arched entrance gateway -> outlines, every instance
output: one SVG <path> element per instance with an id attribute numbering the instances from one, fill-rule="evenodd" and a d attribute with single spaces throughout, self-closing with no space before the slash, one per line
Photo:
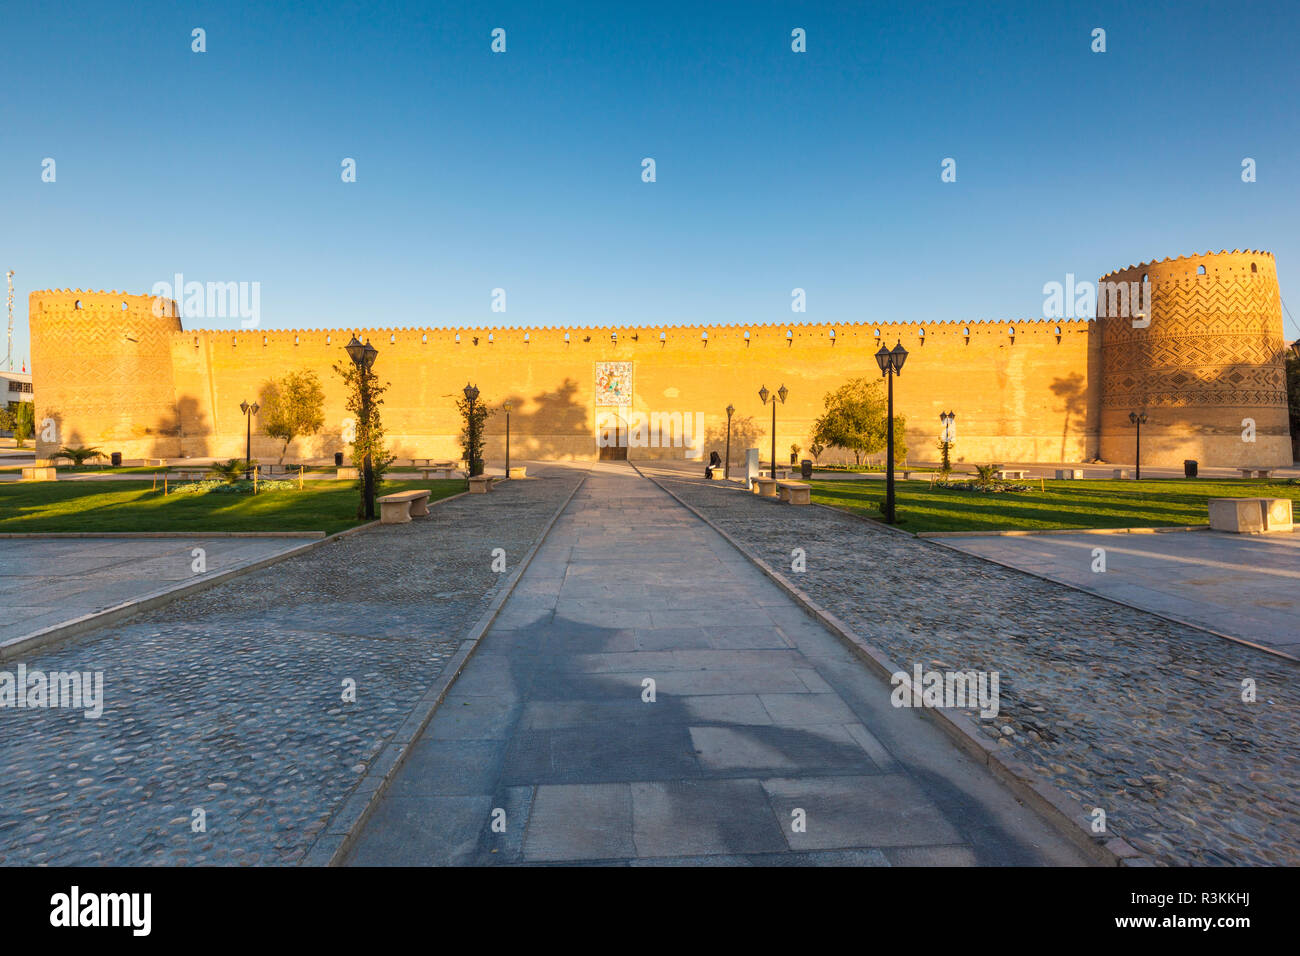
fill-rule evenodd
<path id="1" fill-rule="evenodd" d="M 620 461 L 627 460 L 629 431 L 626 413 L 619 409 L 600 409 L 596 416 L 598 459 L 602 461 Z"/>

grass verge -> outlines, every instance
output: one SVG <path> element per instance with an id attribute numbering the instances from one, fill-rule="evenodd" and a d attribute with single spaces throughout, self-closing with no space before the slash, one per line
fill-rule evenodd
<path id="1" fill-rule="evenodd" d="M 1035 530 L 1177 526 L 1208 524 L 1208 499 L 1222 497 L 1283 497 L 1300 500 L 1300 486 L 1276 480 L 1242 479 L 1203 480 L 1155 479 L 1143 480 L 1045 481 L 1045 491 L 993 494 L 945 489 L 930 489 L 924 481 L 896 482 L 897 527 L 908 532 Z M 884 500 L 885 482 L 812 481 L 812 500 L 874 519 L 880 519 L 879 503 Z"/>
<path id="2" fill-rule="evenodd" d="M 327 535 L 363 523 L 354 517 L 359 495 L 355 481 L 311 481 L 304 488 L 258 494 L 177 494 L 165 496 L 160 488 L 153 491 L 147 481 L 102 481 L 91 482 L 0 483 L 0 533 L 78 532 L 83 533 L 126 532 L 324 531 Z M 466 490 L 464 479 L 420 481 L 386 481 L 381 487 L 380 494 L 428 488 L 431 502 Z"/>

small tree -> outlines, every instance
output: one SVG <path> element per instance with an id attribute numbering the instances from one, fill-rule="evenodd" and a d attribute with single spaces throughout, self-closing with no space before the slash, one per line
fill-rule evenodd
<path id="1" fill-rule="evenodd" d="M 809 448 L 810 453 L 813 455 L 814 461 L 819 461 L 819 455 L 825 451 L 825 446 L 814 441 Z"/>
<path id="2" fill-rule="evenodd" d="M 862 465 L 862 456 L 884 451 L 887 443 L 887 404 L 881 379 L 857 377 L 824 397 L 825 412 L 814 424 L 814 441 L 819 444 L 838 446 L 854 452 L 856 465 Z M 906 459 L 906 445 L 904 437 L 905 418 L 895 415 L 894 421 L 896 459 Z"/>
<path id="3" fill-rule="evenodd" d="M 459 438 L 462 446 L 463 453 L 470 476 L 481 474 L 484 470 L 483 453 L 485 442 L 485 428 L 487 420 L 496 411 L 480 398 L 473 403 L 473 414 L 471 419 L 471 404 L 467 398 L 462 397 L 455 402 L 463 423 Z"/>
<path id="4" fill-rule="evenodd" d="M 953 442 L 948 439 L 940 438 L 937 443 L 937 447 L 941 452 L 941 473 L 946 475 L 951 472 L 950 457 L 950 452 Z"/>
<path id="5" fill-rule="evenodd" d="M 357 513 L 358 519 L 366 517 L 368 495 L 372 495 L 383 481 L 384 473 L 393 459 L 388 455 L 379 408 L 388 385 L 378 383 L 372 371 L 359 368 L 350 361 L 335 363 L 334 370 L 343 379 L 347 394 L 346 409 L 354 414 L 356 424 L 351 459 L 359 471 L 358 487 L 362 491 Z M 366 489 L 366 470 L 369 464 L 372 483 L 370 489 Z"/>
<path id="6" fill-rule="evenodd" d="M 21 448 L 25 447 L 25 441 L 32 435 L 34 427 L 34 405 L 30 402 L 9 403 L 7 408 L 0 410 L 0 428 L 13 432 L 17 447 Z"/>
<path id="7" fill-rule="evenodd" d="M 270 383 L 263 389 L 261 422 L 264 433 L 283 442 L 279 462 L 283 462 L 289 446 L 295 438 L 316 434 L 324 424 L 324 393 L 315 371 L 303 368 Z"/>

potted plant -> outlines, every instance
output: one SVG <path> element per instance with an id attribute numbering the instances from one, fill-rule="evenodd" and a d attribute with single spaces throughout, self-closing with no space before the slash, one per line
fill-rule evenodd
<path id="1" fill-rule="evenodd" d="M 796 443 L 790 446 L 791 450 L 790 461 L 791 466 L 798 464 L 798 456 L 801 450 L 801 446 Z"/>

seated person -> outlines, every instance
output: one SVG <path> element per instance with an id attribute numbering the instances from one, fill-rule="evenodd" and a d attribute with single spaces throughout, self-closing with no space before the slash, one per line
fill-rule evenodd
<path id="1" fill-rule="evenodd" d="M 715 450 L 710 453 L 710 460 L 706 469 L 705 478 L 711 480 L 714 478 L 714 471 L 723 468 L 723 463 L 717 451 Z"/>

